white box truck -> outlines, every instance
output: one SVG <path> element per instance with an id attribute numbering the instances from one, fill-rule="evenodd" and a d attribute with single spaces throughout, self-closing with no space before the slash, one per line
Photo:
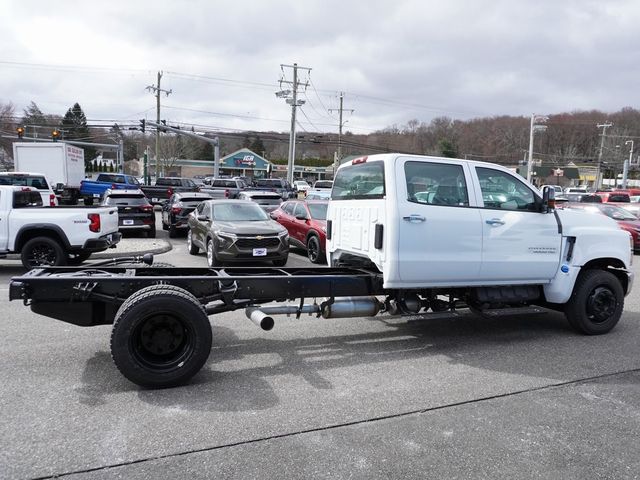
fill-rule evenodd
<path id="1" fill-rule="evenodd" d="M 50 182 L 61 204 L 76 204 L 80 195 L 80 185 L 85 176 L 84 149 L 63 142 L 43 143 L 13 142 L 13 154 L 15 171 L 24 172 L 37 172 L 45 175 Z"/>

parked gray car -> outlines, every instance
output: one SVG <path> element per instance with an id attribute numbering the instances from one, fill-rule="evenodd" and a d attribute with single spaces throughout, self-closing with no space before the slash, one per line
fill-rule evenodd
<path id="1" fill-rule="evenodd" d="M 209 200 L 199 204 L 188 220 L 189 227 L 187 239 L 189 254 L 196 255 L 201 249 L 206 251 L 208 264 L 211 268 L 225 263 L 260 261 L 272 261 L 275 266 L 284 266 L 287 262 L 289 250 L 289 235 L 286 228 L 270 218 L 267 213 L 254 202 L 243 200 Z"/>
<path id="2" fill-rule="evenodd" d="M 264 210 L 268 213 L 277 209 L 283 201 L 281 195 L 275 192 L 265 191 L 244 191 L 239 194 L 238 198 L 244 200 L 249 200 L 256 203 Z"/>

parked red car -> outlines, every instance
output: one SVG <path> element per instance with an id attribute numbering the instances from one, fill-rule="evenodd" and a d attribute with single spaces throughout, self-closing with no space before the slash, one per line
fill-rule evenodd
<path id="1" fill-rule="evenodd" d="M 271 217 L 277 221 L 289 231 L 289 242 L 292 246 L 306 249 L 309 260 L 314 263 L 321 263 L 325 260 L 326 244 L 326 218 L 328 201 L 321 201 L 290 200 L 284 202 L 275 210 L 271 213 Z"/>
<path id="2" fill-rule="evenodd" d="M 577 204 L 566 204 L 563 208 L 574 208 L 583 209 L 588 212 L 604 214 L 610 218 L 616 220 L 621 229 L 628 231 L 631 235 L 633 239 L 633 248 L 636 253 L 640 252 L 640 220 L 627 210 L 609 203 L 583 203 Z"/>

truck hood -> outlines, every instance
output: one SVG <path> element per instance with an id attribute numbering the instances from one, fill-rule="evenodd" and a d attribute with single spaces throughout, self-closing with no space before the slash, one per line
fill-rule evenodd
<path id="1" fill-rule="evenodd" d="M 589 212 L 579 209 L 558 209 L 557 212 L 561 221 L 564 235 L 569 236 L 574 235 L 576 229 L 589 228 L 611 230 L 620 230 L 617 222 L 603 214 L 593 212 Z"/>
<path id="2" fill-rule="evenodd" d="M 216 222 L 219 232 L 240 235 L 276 235 L 286 230 L 285 228 L 278 223 L 272 220 L 266 220 L 262 221 L 230 222 Z"/>

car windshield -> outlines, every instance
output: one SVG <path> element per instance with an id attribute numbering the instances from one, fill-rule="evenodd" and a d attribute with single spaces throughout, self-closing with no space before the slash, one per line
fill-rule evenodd
<path id="1" fill-rule="evenodd" d="M 320 220 L 326 220 L 327 214 L 327 210 L 328 204 L 324 203 L 309 203 L 308 206 L 312 218 Z"/>
<path id="2" fill-rule="evenodd" d="M 622 208 L 614 206 L 606 205 L 600 205 L 599 207 L 602 213 L 603 213 L 607 216 L 616 220 L 638 220 L 638 218 L 626 210 Z"/>
<path id="3" fill-rule="evenodd" d="M 220 221 L 259 221 L 268 220 L 269 218 L 265 212 L 256 203 L 229 203 L 225 204 L 216 204 L 213 208 L 213 220 Z"/>
<path id="4" fill-rule="evenodd" d="M 0 175 L 0 185 L 28 186 L 39 189 L 49 189 L 48 184 L 43 176 L 31 176 L 9 175 Z"/>

